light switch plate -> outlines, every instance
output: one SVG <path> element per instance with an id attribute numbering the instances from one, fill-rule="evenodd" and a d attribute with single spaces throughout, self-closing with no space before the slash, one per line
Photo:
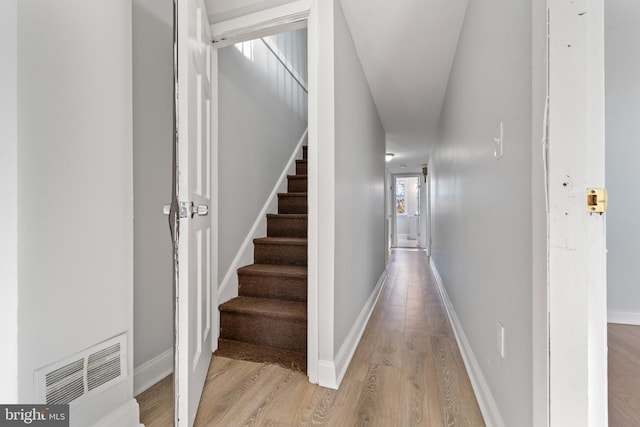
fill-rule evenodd
<path id="1" fill-rule="evenodd" d="M 504 126 L 503 122 L 500 122 L 497 128 L 496 132 L 496 136 L 494 139 L 494 157 L 499 160 L 503 155 L 503 148 L 504 130 Z"/>
<path id="2" fill-rule="evenodd" d="M 499 353 L 501 358 L 505 359 L 505 330 L 503 325 L 498 321 L 496 325 L 496 341 L 498 353 Z"/>

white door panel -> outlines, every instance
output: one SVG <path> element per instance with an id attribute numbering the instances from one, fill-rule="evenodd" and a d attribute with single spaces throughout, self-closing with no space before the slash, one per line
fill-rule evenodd
<path id="1" fill-rule="evenodd" d="M 211 333 L 212 239 L 211 220 L 207 210 L 211 204 L 211 41 L 209 25 L 203 0 L 176 0 L 177 74 L 176 97 L 177 145 L 176 167 L 177 171 L 177 204 L 181 209 L 179 222 L 175 235 L 177 239 L 176 292 L 176 330 L 175 422 L 177 426 L 192 426 L 194 421 L 211 358 Z"/>

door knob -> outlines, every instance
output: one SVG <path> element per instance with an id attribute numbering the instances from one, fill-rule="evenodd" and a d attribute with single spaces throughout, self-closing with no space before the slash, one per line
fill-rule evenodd
<path id="1" fill-rule="evenodd" d="M 180 209 L 180 218 L 186 218 L 189 212 L 193 218 L 195 215 L 202 216 L 207 216 L 209 212 L 209 207 L 206 205 L 196 205 L 192 202 L 188 203 L 184 202 L 179 203 Z M 163 214 L 168 215 L 170 214 L 171 206 L 170 204 L 164 204 L 163 207 Z"/>
<path id="2" fill-rule="evenodd" d="M 197 214 L 199 216 L 207 216 L 209 212 L 209 207 L 206 205 L 199 205 L 197 206 L 192 203 L 192 217 Z"/>

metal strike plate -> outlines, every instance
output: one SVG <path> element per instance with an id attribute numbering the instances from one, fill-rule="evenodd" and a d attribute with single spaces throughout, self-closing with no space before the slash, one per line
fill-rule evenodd
<path id="1" fill-rule="evenodd" d="M 608 197 L 606 189 L 602 188 L 593 188 L 587 190 L 587 211 L 591 213 L 598 213 L 602 214 L 607 210 L 608 204 Z"/>
<path id="2" fill-rule="evenodd" d="M 179 218 L 186 218 L 193 217 L 193 215 L 191 215 L 191 208 L 193 204 L 192 202 L 179 202 Z"/>

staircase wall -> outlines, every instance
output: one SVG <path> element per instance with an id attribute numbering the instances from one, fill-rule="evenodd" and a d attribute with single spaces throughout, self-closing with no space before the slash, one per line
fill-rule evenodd
<path id="1" fill-rule="evenodd" d="M 255 222 L 302 135 L 307 126 L 307 96 L 262 42 L 258 40 L 243 43 L 239 46 L 230 46 L 219 51 L 219 174 L 219 256 L 218 283 L 222 282 L 242 244 Z M 306 30 L 298 30 L 271 38 L 292 64 L 306 63 Z M 307 70 L 295 70 L 302 74 Z"/>
<path id="2" fill-rule="evenodd" d="M 372 293 L 385 268 L 384 221 L 385 134 L 340 4 L 336 1 L 335 18 L 335 192 L 335 272 L 334 314 L 335 318 L 334 357 L 338 353 L 354 325 L 359 314 Z"/>
<path id="3" fill-rule="evenodd" d="M 317 69 L 310 73 L 310 84 L 317 92 L 311 101 L 317 107 L 317 119 L 310 123 L 309 152 L 309 302 L 317 298 L 318 366 L 310 359 L 308 370 L 311 379 L 326 387 L 335 388 L 339 386 L 363 331 L 384 277 L 385 264 L 384 245 L 384 173 L 385 135 L 339 1 L 317 2 L 317 14 L 314 18 L 315 37 L 323 42 L 317 46 Z M 315 313 L 310 303 L 309 327 L 313 334 Z M 309 353 L 315 352 L 311 339 Z"/>

